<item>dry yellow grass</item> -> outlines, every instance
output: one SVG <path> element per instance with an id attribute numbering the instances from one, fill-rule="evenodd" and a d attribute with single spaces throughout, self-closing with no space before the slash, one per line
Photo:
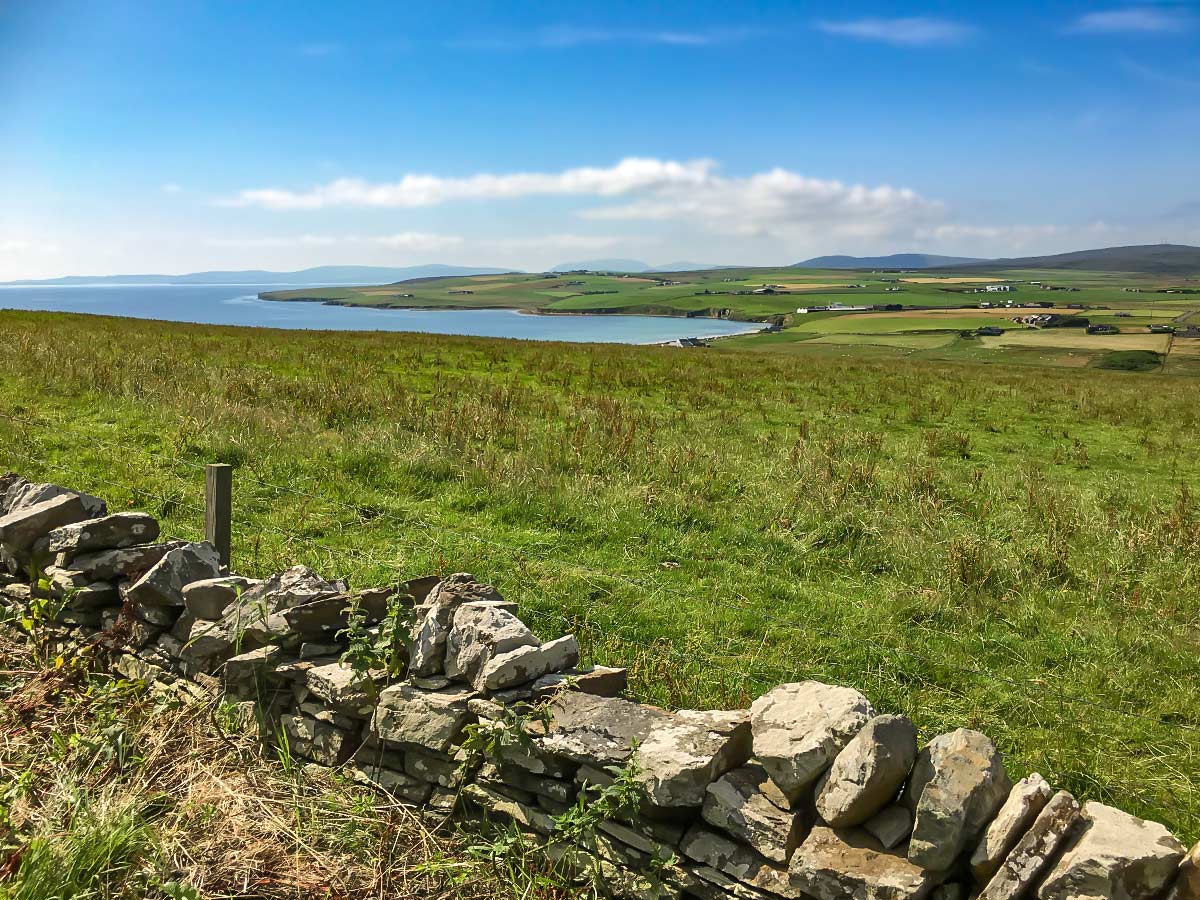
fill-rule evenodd
<path id="1" fill-rule="evenodd" d="M 985 346 L 991 348 L 1024 347 L 1038 348 L 1043 347 L 1052 347 L 1087 350 L 1147 350 L 1161 353 L 1167 351 L 1168 335 L 1140 334 L 1090 335 L 1082 329 L 1056 329 L 1012 331 L 1000 336 L 980 338 Z"/>
<path id="2" fill-rule="evenodd" d="M 980 277 L 952 277 L 948 278 L 938 277 L 912 277 L 900 279 L 903 282 L 917 284 L 937 284 L 941 283 L 948 284 L 993 283 L 1000 283 L 1003 279 Z"/>

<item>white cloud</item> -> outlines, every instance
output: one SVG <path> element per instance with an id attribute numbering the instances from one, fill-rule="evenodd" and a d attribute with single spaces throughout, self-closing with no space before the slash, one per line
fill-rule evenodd
<path id="1" fill-rule="evenodd" d="M 161 185 L 160 189 L 163 194 L 174 195 L 182 193 L 185 189 L 177 183 L 169 182 Z"/>
<path id="2" fill-rule="evenodd" d="M 579 167 L 556 173 L 477 174 L 464 177 L 443 177 L 421 174 L 408 174 L 394 183 L 371 183 L 361 179 L 344 178 L 300 192 L 274 188 L 246 189 L 223 204 L 234 206 L 255 206 L 278 210 L 321 209 L 332 207 L 363 207 L 408 208 L 431 206 L 454 200 L 481 199 L 507 199 L 538 195 L 619 195 L 641 190 L 651 190 L 673 184 L 698 184 L 703 182 L 714 165 L 709 159 L 680 162 L 630 157 L 609 168 Z"/>
<path id="3" fill-rule="evenodd" d="M 601 28 L 566 25 L 543 26 L 528 34 L 490 34 L 464 37 L 448 42 L 449 46 L 460 49 L 498 50 L 549 49 L 567 49 L 583 45 L 606 44 L 643 44 L 688 47 L 706 47 L 743 40 L 761 33 L 758 29 L 736 26 L 698 30 L 653 30 Z"/>
<path id="4" fill-rule="evenodd" d="M 597 220 L 678 220 L 695 223 L 712 232 L 752 237 L 770 236 L 795 238 L 820 234 L 858 238 L 881 237 L 909 232 L 923 222 L 940 219 L 944 211 L 941 203 L 926 199 L 910 189 L 887 186 L 870 187 L 806 177 L 782 168 L 742 178 L 727 178 L 710 174 L 699 184 L 683 186 L 667 185 L 648 197 L 624 205 L 592 208 L 581 213 L 585 218 Z"/>
<path id="5" fill-rule="evenodd" d="M 1070 30 L 1075 32 L 1098 34 L 1176 34 L 1190 29 L 1194 23 L 1194 17 L 1185 9 L 1159 7 L 1146 5 L 1086 13 L 1075 20 Z"/>
<path id="6" fill-rule="evenodd" d="M 961 43 L 973 37 L 978 31 L 974 26 L 941 18 L 919 16 L 896 18 L 879 18 L 871 17 L 852 20 L 818 22 L 816 27 L 830 34 L 911 47 Z"/>
<path id="7" fill-rule="evenodd" d="M 25 255 L 49 255 L 61 252 L 59 245 L 53 243 L 20 239 L 0 239 L 0 254 L 10 254 L 14 256 Z"/>
<path id="8" fill-rule="evenodd" d="M 238 238 L 223 237 L 206 239 L 206 243 L 211 246 L 226 248 L 283 248 L 302 247 L 365 246 L 370 245 L 421 252 L 430 252 L 457 247 L 463 243 L 461 236 L 409 231 L 382 235 L 320 235 L 310 234 L 283 236 L 257 236 Z"/>

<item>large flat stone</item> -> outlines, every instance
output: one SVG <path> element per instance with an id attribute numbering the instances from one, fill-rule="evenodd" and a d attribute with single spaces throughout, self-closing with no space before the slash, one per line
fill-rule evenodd
<path id="1" fill-rule="evenodd" d="M 436 691 L 423 691 L 405 682 L 385 688 L 381 691 L 371 727 L 373 736 L 390 744 L 416 747 L 441 753 L 449 751 L 459 740 L 465 727 L 472 717 L 467 707 L 469 700 L 476 696 L 469 688 L 455 686 Z"/>
<path id="2" fill-rule="evenodd" d="M 535 744 L 543 754 L 565 758 L 577 764 L 586 764 L 602 770 L 605 766 L 624 765 L 629 758 L 633 742 L 643 742 L 656 727 L 670 720 L 670 713 L 660 709 L 616 698 L 608 698 L 574 692 L 566 692 L 556 697 L 549 707 L 548 728 L 541 721 L 531 723 L 528 727 Z"/>
<path id="3" fill-rule="evenodd" d="M 824 826 L 816 826 L 792 857 L 789 870 L 792 886 L 806 895 L 821 900 L 919 900 L 929 895 L 943 877 L 912 863 L 899 852 L 885 850 L 876 840 L 860 829 L 837 831 Z"/>
<path id="4" fill-rule="evenodd" d="M 1180 864 L 1175 883 L 1168 896 L 1168 900 L 1200 900 L 1200 842 L 1191 849 Z"/>
<path id="5" fill-rule="evenodd" d="M 752 763 L 731 770 L 707 786 L 701 817 L 709 824 L 754 848 L 768 860 L 780 864 L 786 864 L 812 824 L 802 812 L 789 810 L 787 799 L 771 781 L 766 771 L 760 764 Z"/>
<path id="6" fill-rule="evenodd" d="M 1003 861 L 980 895 L 980 900 L 1017 900 L 1035 885 L 1071 832 L 1079 816 L 1079 805 L 1072 795 L 1061 790 L 1049 800 Z"/>
<path id="7" fill-rule="evenodd" d="M 1005 801 L 1012 787 L 999 752 L 992 741 L 981 733 L 965 728 L 935 737 L 918 757 L 905 792 L 905 801 L 914 814 L 914 826 L 908 849 L 908 860 L 927 869 L 948 870 L 965 848 L 974 848 L 982 833 Z"/>
<path id="8" fill-rule="evenodd" d="M 737 712 L 681 710 L 655 726 L 638 749 L 639 769 L 637 779 L 651 805 L 660 808 L 699 808 L 704 802 L 706 788 L 722 774 L 746 762 L 751 754 L 751 732 L 748 713 Z"/>
<path id="9" fill-rule="evenodd" d="M 1048 783 L 1039 773 L 1034 773 L 1015 784 L 1001 809 L 988 827 L 970 859 L 970 866 L 975 880 L 982 885 L 987 883 L 997 871 L 1005 858 L 1034 821 L 1050 799 L 1052 791 Z"/>
<path id="10" fill-rule="evenodd" d="M 20 563 L 29 561 L 35 545 L 40 539 L 45 538 L 54 530 L 70 524 L 87 520 L 94 517 L 94 506 L 84 499 L 83 495 L 68 492 L 57 494 L 34 504 L 18 506 L 0 519 L 0 542 L 14 559 Z M 49 552 L 48 541 L 45 552 Z"/>
<path id="11" fill-rule="evenodd" d="M 1151 900 L 1168 887 L 1184 855 L 1185 848 L 1163 825 L 1141 819 L 1119 810 L 1094 802 L 1087 802 L 1083 807 L 1076 835 L 1046 876 L 1037 893 L 1038 900 L 1079 900 L 1097 898 L 1108 900 Z"/>
<path id="12" fill-rule="evenodd" d="M 481 667 L 474 683 L 478 690 L 501 691 L 531 682 L 548 674 L 568 670 L 578 664 L 580 652 L 578 642 L 574 635 L 568 635 L 538 646 L 525 646 L 492 657 Z"/>
<path id="13" fill-rule="evenodd" d="M 374 707 L 375 693 L 373 683 L 369 677 L 364 677 L 340 662 L 310 668 L 306 673 L 306 685 L 311 693 L 342 714 L 354 717 L 369 717 Z"/>
<path id="14" fill-rule="evenodd" d="M 241 594 L 257 583 L 241 576 L 222 576 L 190 582 L 183 587 L 182 594 L 185 607 L 196 619 L 219 620 L 227 608 L 237 600 Z"/>
<path id="15" fill-rule="evenodd" d="M 751 707 L 754 753 L 789 800 L 795 803 L 827 768 L 849 741 L 876 713 L 864 695 L 852 689 L 809 681 L 778 686 L 755 700 Z"/>
<path id="16" fill-rule="evenodd" d="M 862 824 L 894 800 L 913 766 L 917 753 L 916 727 L 906 716 L 882 715 L 871 719 L 846 745 L 835 759 L 816 801 L 817 812 L 833 828 L 842 828 Z"/>
<path id="17" fill-rule="evenodd" d="M 95 580 L 112 580 L 127 578 L 135 581 L 153 567 L 170 551 L 186 546 L 186 542 L 173 541 L 153 544 L 136 545 L 123 548 L 81 554 L 71 557 L 69 563 L 71 569 L 85 573 Z"/>
<path id="18" fill-rule="evenodd" d="M 732 877 L 750 887 L 768 891 L 778 896 L 791 898 L 799 896 L 789 879 L 788 873 L 780 868 L 771 865 L 757 852 L 724 836 L 699 826 L 693 826 L 683 837 L 680 844 L 680 851 L 685 857 L 700 862 Z"/>
<path id="19" fill-rule="evenodd" d="M 66 525 L 49 532 L 49 552 L 54 553 L 67 553 L 73 555 L 109 549 L 115 549 L 154 542 L 159 537 L 159 524 L 155 518 L 143 512 L 128 511 Z"/>

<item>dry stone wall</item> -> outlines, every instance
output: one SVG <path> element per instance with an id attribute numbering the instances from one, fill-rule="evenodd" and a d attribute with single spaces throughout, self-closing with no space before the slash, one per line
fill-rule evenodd
<path id="1" fill-rule="evenodd" d="M 624 669 L 582 665 L 574 635 L 539 639 L 495 588 L 464 572 L 358 591 L 300 565 L 261 581 L 223 572 L 209 544 L 159 540 L 159 523 L 141 512 L 109 513 L 101 499 L 8 474 L 0 477 L 0 604 L 22 610 L 36 603 L 51 613 L 64 646 L 90 645 L 124 675 L 202 701 L 220 692 L 285 740 L 287 753 L 310 765 L 340 768 L 352 777 L 437 816 L 486 817 L 511 822 L 543 843 L 548 855 L 579 874 L 600 872 L 599 883 L 615 896 L 843 900 L 966 900 L 1084 900 L 1198 900 L 1197 847 L 1190 852 L 1164 827 L 1095 802 L 1080 803 L 1034 774 L 1013 784 L 994 742 L 975 730 L 957 729 L 920 746 L 910 720 L 878 710 L 854 688 L 808 681 L 778 686 L 755 700 L 749 710 L 665 710 L 626 699 Z"/>

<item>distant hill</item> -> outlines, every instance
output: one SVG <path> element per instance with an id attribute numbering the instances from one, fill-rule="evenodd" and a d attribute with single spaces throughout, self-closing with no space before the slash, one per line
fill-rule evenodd
<path id="1" fill-rule="evenodd" d="M 1167 275 L 1200 275 L 1200 247 L 1168 244 L 1117 247 L 1080 251 L 1047 256 L 989 260 L 984 264 L 954 265 L 955 270 L 1051 269 L 1121 272 Z"/>
<path id="2" fill-rule="evenodd" d="M 874 257 L 859 257 L 840 255 L 822 256 L 806 260 L 794 265 L 800 268 L 852 269 L 871 268 L 924 269 L 987 262 L 984 259 L 915 253 L 898 253 L 893 255 Z"/>
<path id="3" fill-rule="evenodd" d="M 178 275 L 144 274 L 101 276 L 69 276 L 51 279 L 14 281 L 6 283 L 16 285 L 140 284 L 291 284 L 296 285 L 371 284 L 388 283 L 418 278 L 483 274 L 500 274 L 513 270 L 488 267 L 469 267 L 432 264 L 409 267 L 324 266 L 289 272 L 260 270 L 212 271 Z"/>
<path id="4" fill-rule="evenodd" d="M 629 259 L 609 258 L 560 263 L 552 267 L 549 271 L 561 272 L 585 270 L 595 271 L 634 272 L 644 272 L 651 268 L 649 264 L 642 261 Z"/>
<path id="5" fill-rule="evenodd" d="M 728 268 L 732 267 L 684 261 L 678 261 L 655 265 L 632 259 L 598 259 L 557 264 L 549 271 L 575 271 L 579 270 L 625 272 L 633 273 L 640 272 L 672 272 L 701 271 Z"/>

